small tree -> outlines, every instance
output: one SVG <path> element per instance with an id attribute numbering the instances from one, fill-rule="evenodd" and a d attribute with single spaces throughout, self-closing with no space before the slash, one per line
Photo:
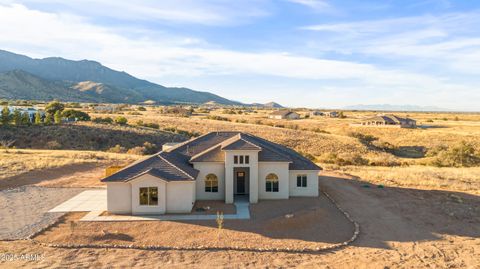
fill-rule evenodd
<path id="1" fill-rule="evenodd" d="M 5 126 L 8 125 L 11 119 L 10 111 L 8 107 L 6 106 L 4 106 L 1 112 L 0 117 L 1 124 Z"/>
<path id="2" fill-rule="evenodd" d="M 65 118 L 71 119 L 75 119 L 79 121 L 90 121 L 91 118 L 90 117 L 87 113 L 82 111 L 71 109 L 67 109 L 62 112 L 62 116 Z"/>
<path id="3" fill-rule="evenodd" d="M 63 104 L 58 101 L 51 101 L 45 108 L 45 112 L 46 110 L 47 117 L 53 117 L 57 111 L 63 112 L 61 111 L 63 111 L 65 107 L 64 104 Z"/>
<path id="4" fill-rule="evenodd" d="M 120 125 L 126 125 L 128 121 L 125 117 L 121 116 L 120 116 L 115 119 L 115 123 L 119 124 Z"/>
<path id="5" fill-rule="evenodd" d="M 13 114 L 13 121 L 16 126 L 18 126 L 22 124 L 22 115 L 19 110 L 15 110 Z"/>
<path id="6" fill-rule="evenodd" d="M 8 138 L 3 138 L 1 139 L 0 140 L 0 146 L 5 149 L 5 152 L 8 153 L 8 149 L 15 143 L 15 140 L 7 139 Z"/>
<path id="7" fill-rule="evenodd" d="M 40 125 L 42 122 L 42 117 L 40 112 L 38 110 L 35 115 L 35 117 L 34 121 L 36 125 Z"/>
<path id="8" fill-rule="evenodd" d="M 48 115 L 46 115 L 44 122 L 47 126 L 48 125 L 52 123 L 52 117 L 51 117 Z"/>
<path id="9" fill-rule="evenodd" d="M 61 124 L 61 118 L 62 120 L 61 112 L 58 110 L 57 110 L 54 115 L 54 120 L 55 124 Z"/>
<path id="10" fill-rule="evenodd" d="M 27 113 L 23 113 L 21 117 L 21 124 L 24 125 L 30 125 L 30 115 Z"/>
<path id="11" fill-rule="evenodd" d="M 221 231 L 222 231 L 224 223 L 224 216 L 223 212 L 217 211 L 216 224 L 217 222 L 218 232 L 218 240 L 220 240 Z"/>

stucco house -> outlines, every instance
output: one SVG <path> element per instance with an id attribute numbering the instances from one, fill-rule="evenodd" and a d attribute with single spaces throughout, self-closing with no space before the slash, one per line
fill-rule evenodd
<path id="1" fill-rule="evenodd" d="M 274 119 L 299 119 L 300 117 L 301 116 L 297 113 L 292 111 L 284 110 L 273 111 L 269 116 L 269 118 Z"/>
<path id="2" fill-rule="evenodd" d="M 123 169 L 103 179 L 107 186 L 107 206 L 109 212 L 120 214 L 147 214 L 186 213 L 191 211 L 196 200 L 222 200 L 226 203 L 233 203 L 237 196 L 248 197 L 250 203 L 256 203 L 260 200 L 269 199 L 285 199 L 296 196 L 318 196 L 318 174 L 321 168 L 298 153 L 286 147 L 246 133 L 236 132 L 212 132 L 173 146 L 167 147 L 162 151 L 145 159 L 138 161 Z"/>
<path id="3" fill-rule="evenodd" d="M 410 128 L 415 128 L 416 126 L 416 121 L 412 119 L 408 118 L 404 118 L 394 115 L 377 115 L 377 116 L 366 119 L 360 123 L 360 125 L 365 126 L 384 126 L 389 127 Z"/>

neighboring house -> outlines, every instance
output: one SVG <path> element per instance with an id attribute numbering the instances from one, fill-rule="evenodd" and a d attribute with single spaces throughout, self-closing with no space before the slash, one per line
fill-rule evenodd
<path id="1" fill-rule="evenodd" d="M 318 196 L 318 174 L 321 168 L 298 153 L 286 147 L 249 134 L 237 132 L 212 132 L 179 144 L 135 163 L 103 179 L 107 186 L 107 203 L 109 212 L 120 214 L 156 214 L 190 212 L 196 200 L 222 200 L 228 203 L 233 203 L 236 195 L 247 196 L 251 203 L 256 203 L 260 200 L 267 199 L 287 199 L 294 196 Z"/>
<path id="2" fill-rule="evenodd" d="M 309 116 L 324 116 L 324 112 L 316 110 L 315 111 L 311 111 L 309 114 L 311 115 Z"/>
<path id="3" fill-rule="evenodd" d="M 412 119 L 408 118 L 403 118 L 393 115 L 377 115 L 377 116 L 366 119 L 362 122 L 361 121 L 360 125 L 365 126 L 394 126 L 404 128 L 415 128 L 416 126 L 416 121 Z"/>
<path id="4" fill-rule="evenodd" d="M 300 117 L 301 116 L 297 113 L 292 111 L 284 110 L 273 111 L 269 116 L 269 118 L 274 119 L 299 119 Z"/>
<path id="5" fill-rule="evenodd" d="M 21 115 L 28 114 L 30 122 L 33 123 L 35 120 L 35 116 L 37 112 L 40 112 L 42 119 L 45 117 L 45 112 L 32 107 L 24 108 L 26 107 L 8 106 L 8 108 L 10 112 L 11 115 L 12 113 L 13 115 L 14 111 L 19 111 Z M 2 105 L 1 107 L 0 105 L 0 111 L 3 109 Z"/>
<path id="6" fill-rule="evenodd" d="M 334 118 L 340 117 L 338 116 L 340 115 L 339 112 L 335 111 L 329 111 L 331 112 L 326 112 L 322 113 L 325 115 L 323 116 Z"/>

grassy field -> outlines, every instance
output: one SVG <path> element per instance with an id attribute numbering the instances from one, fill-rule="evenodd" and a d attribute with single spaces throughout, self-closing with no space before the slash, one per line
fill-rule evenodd
<path id="1" fill-rule="evenodd" d="M 108 153 L 104 152 L 86 151 L 59 150 L 38 150 L 12 149 L 7 151 L 3 150 L 0 150 L 0 172 L 0 180 L 27 173 L 33 171 L 56 168 L 72 165 L 91 164 L 99 165 L 124 164 L 131 162 L 139 157 L 135 155 Z"/>

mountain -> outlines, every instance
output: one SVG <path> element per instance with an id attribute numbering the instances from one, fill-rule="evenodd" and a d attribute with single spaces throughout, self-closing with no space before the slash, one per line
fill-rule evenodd
<path id="1" fill-rule="evenodd" d="M 88 60 L 74 61 L 56 57 L 36 59 L 2 50 L 0 50 L 0 85 L 9 85 L 0 87 L 0 98 L 51 100 L 49 97 L 54 93 L 53 98 L 66 101 L 115 102 L 136 103 L 151 100 L 161 103 L 202 103 L 213 101 L 223 105 L 241 105 L 240 102 L 232 101 L 208 92 L 197 91 L 186 88 L 177 88 L 167 87 L 134 77 L 125 72 L 121 72 L 108 68 L 97 62 Z"/>
<path id="2" fill-rule="evenodd" d="M 250 105 L 257 107 L 272 108 L 284 108 L 283 106 L 275 102 L 270 102 L 268 103 L 263 104 L 259 103 L 254 103 Z"/>
<path id="3" fill-rule="evenodd" d="M 347 106 L 342 109 L 347 110 L 359 110 L 382 111 L 408 111 L 431 112 L 447 112 L 451 110 L 447 109 L 433 106 L 427 106 L 405 105 L 400 105 L 382 104 L 378 104 L 366 105 L 361 104 L 357 105 Z"/>

